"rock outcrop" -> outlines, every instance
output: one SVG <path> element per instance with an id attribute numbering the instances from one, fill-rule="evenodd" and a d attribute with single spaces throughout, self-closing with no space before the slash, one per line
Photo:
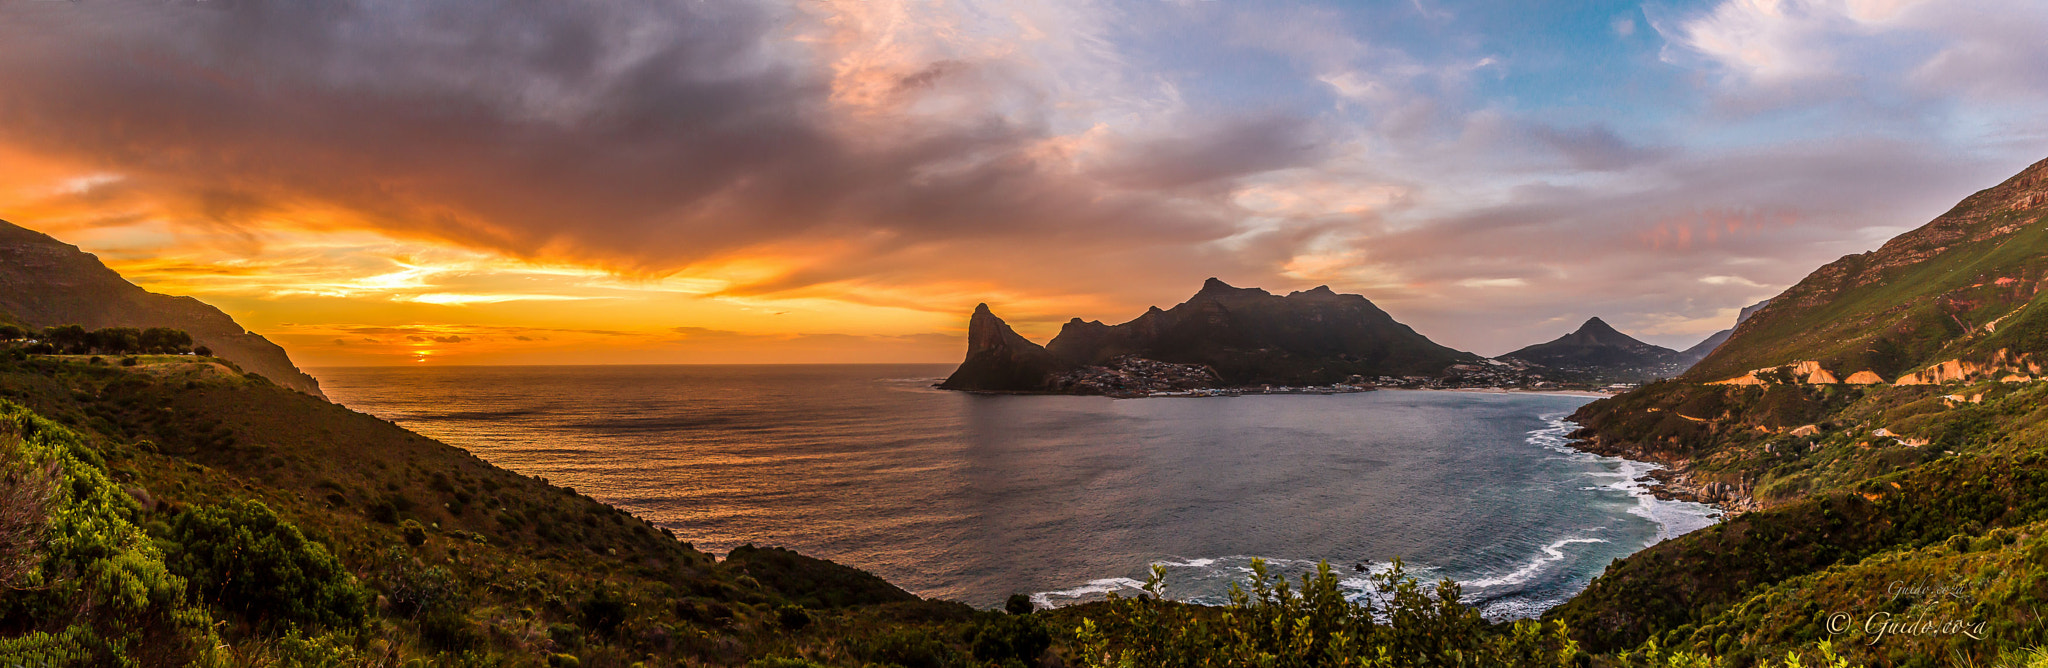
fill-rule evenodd
<path id="1" fill-rule="evenodd" d="M 1077 366 L 1059 358 L 1037 344 L 1019 335 L 984 304 L 978 304 L 969 322 L 968 348 L 965 360 L 940 386 L 945 389 L 977 391 L 1018 392 L 1042 392 L 1055 390 L 1057 377 Z"/>
<path id="2" fill-rule="evenodd" d="M 247 331 L 226 314 L 194 298 L 153 293 L 131 284 L 92 255 L 44 234 L 0 221 L 0 310 L 33 327 L 75 324 L 91 329 L 111 327 L 166 327 L 184 330 L 192 336 L 196 345 L 209 347 L 216 356 L 286 387 L 324 398 L 316 380 L 296 367 L 282 348 L 259 335 Z"/>

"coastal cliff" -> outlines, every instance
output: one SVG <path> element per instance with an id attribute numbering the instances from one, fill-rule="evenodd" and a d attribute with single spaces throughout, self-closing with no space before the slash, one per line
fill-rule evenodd
<path id="1" fill-rule="evenodd" d="M 0 221 L 0 310 L 34 328 L 74 324 L 90 329 L 113 327 L 165 327 L 189 332 L 195 345 L 209 347 L 214 355 L 287 388 L 324 398 L 317 381 L 295 366 L 284 349 L 243 327 L 222 311 L 191 297 L 151 293 L 129 282 L 91 255 L 42 233 Z"/>
<path id="2" fill-rule="evenodd" d="M 1057 376 L 1077 366 L 1055 356 L 1043 347 L 1019 335 L 984 304 L 978 304 L 969 322 L 968 349 L 965 360 L 940 386 L 945 389 L 963 390 L 1028 392 L 1054 390 Z"/>

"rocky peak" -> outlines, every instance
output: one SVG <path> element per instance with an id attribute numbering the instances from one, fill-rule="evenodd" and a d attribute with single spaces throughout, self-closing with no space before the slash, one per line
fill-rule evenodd
<path id="1" fill-rule="evenodd" d="M 1615 329 L 1599 317 L 1591 317 L 1569 336 L 1573 341 L 1599 345 L 1640 345 L 1642 343 Z"/>
<path id="2" fill-rule="evenodd" d="M 978 305 L 969 320 L 967 360 L 940 386 L 950 389 L 990 391 L 1044 391 L 1052 377 L 1069 366 L 1042 347 L 1018 334 L 984 303 Z"/>
<path id="3" fill-rule="evenodd" d="M 1259 288 L 1238 288 L 1230 285 L 1215 277 L 1211 277 L 1205 281 L 1201 290 L 1193 298 L 1223 299 L 1271 296 L 1271 293 Z"/>
<path id="4" fill-rule="evenodd" d="M 996 348 L 1002 345 L 1005 333 L 1015 337 L 1014 331 L 1002 320 L 994 315 L 986 303 L 979 303 L 969 319 L 968 345 L 970 354 Z"/>

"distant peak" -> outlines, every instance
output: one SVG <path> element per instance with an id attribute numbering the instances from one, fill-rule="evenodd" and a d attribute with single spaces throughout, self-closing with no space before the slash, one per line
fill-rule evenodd
<path id="1" fill-rule="evenodd" d="M 1588 319 L 1579 329 L 1579 331 L 1588 332 L 1617 331 L 1614 328 L 1597 316 Z"/>
<path id="2" fill-rule="evenodd" d="M 986 303 L 978 303 L 975 309 L 975 314 L 978 315 L 987 314 L 992 315 L 992 311 Z"/>
<path id="3" fill-rule="evenodd" d="M 1628 335 L 1619 331 L 1597 316 L 1588 319 L 1582 326 L 1567 337 L 1592 342 L 1617 345 L 1642 345 L 1639 341 Z"/>
<path id="4" fill-rule="evenodd" d="M 1205 281 L 1202 288 L 1195 296 L 1200 297 L 1206 296 L 1214 298 L 1227 297 L 1271 295 L 1261 288 L 1239 288 L 1228 284 L 1215 277 L 1211 277 Z"/>

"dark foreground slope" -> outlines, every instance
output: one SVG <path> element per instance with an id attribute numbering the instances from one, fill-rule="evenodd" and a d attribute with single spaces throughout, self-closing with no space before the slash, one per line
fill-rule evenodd
<path id="1" fill-rule="evenodd" d="M 1574 416 L 1582 449 L 1669 464 L 1668 492 L 1747 511 L 1725 523 L 1665 542 L 1613 564 L 1581 594 L 1545 615 L 1574 627 L 1590 650 L 1608 652 L 1657 644 L 1747 661 L 1821 638 L 1874 665 L 1994 665 L 2018 659 L 2010 653 L 2048 640 L 2048 383 L 2036 381 L 2040 356 L 2048 352 L 2048 315 L 2037 296 L 2048 266 L 2048 219 L 2043 208 L 2044 162 L 1870 253 L 1846 257 L 1818 270 L 1737 327 L 1732 337 L 1684 377 L 1585 405 Z"/>
<path id="2" fill-rule="evenodd" d="M 384 421 L 202 361 L 150 359 L 132 368 L 0 355 L 0 498 L 0 530 L 9 527 L 7 508 L 37 507 L 27 551 L 11 532 L 0 531 L 0 579 L 11 554 L 37 571 L 4 583 L 19 588 L 0 598 L 0 661 L 27 658 L 58 666 L 303 665 L 359 665 L 553 665 L 575 656 L 583 666 L 740 665 L 764 656 L 809 655 L 830 664 L 903 663 L 907 652 L 965 660 L 976 631 L 995 617 L 952 603 L 921 601 L 872 575 L 784 550 L 741 548 L 723 562 L 692 548 L 671 532 L 571 490 L 508 471 Z"/>
<path id="3" fill-rule="evenodd" d="M 164 327 L 189 332 L 196 345 L 208 347 L 218 356 L 284 386 L 320 397 L 318 382 L 295 366 L 281 347 L 245 329 L 220 310 L 192 298 L 151 293 L 132 284 L 101 263 L 96 257 L 44 234 L 0 220 L 0 310 L 34 328 L 74 324 L 93 329 L 112 327 Z"/>
<path id="4" fill-rule="evenodd" d="M 1477 361 L 1478 356 L 1441 346 L 1397 321 L 1359 294 L 1337 294 L 1325 286 L 1280 296 L 1255 288 L 1234 288 L 1213 277 L 1189 300 L 1168 310 L 1154 307 L 1131 321 L 1116 325 L 1073 319 L 1043 350 L 1009 332 L 999 348 L 970 332 L 969 356 L 946 386 L 952 389 L 1019 391 L 1064 391 L 1077 384 L 1062 384 L 1057 376 L 1080 369 L 1128 366 L 1136 360 L 1164 363 L 1159 373 L 1178 374 L 1189 379 L 1209 378 L 1208 386 L 1317 385 L 1341 382 L 1353 376 L 1435 375 L 1454 364 Z M 987 320 L 1000 324 L 985 308 L 978 308 L 971 325 Z"/>

